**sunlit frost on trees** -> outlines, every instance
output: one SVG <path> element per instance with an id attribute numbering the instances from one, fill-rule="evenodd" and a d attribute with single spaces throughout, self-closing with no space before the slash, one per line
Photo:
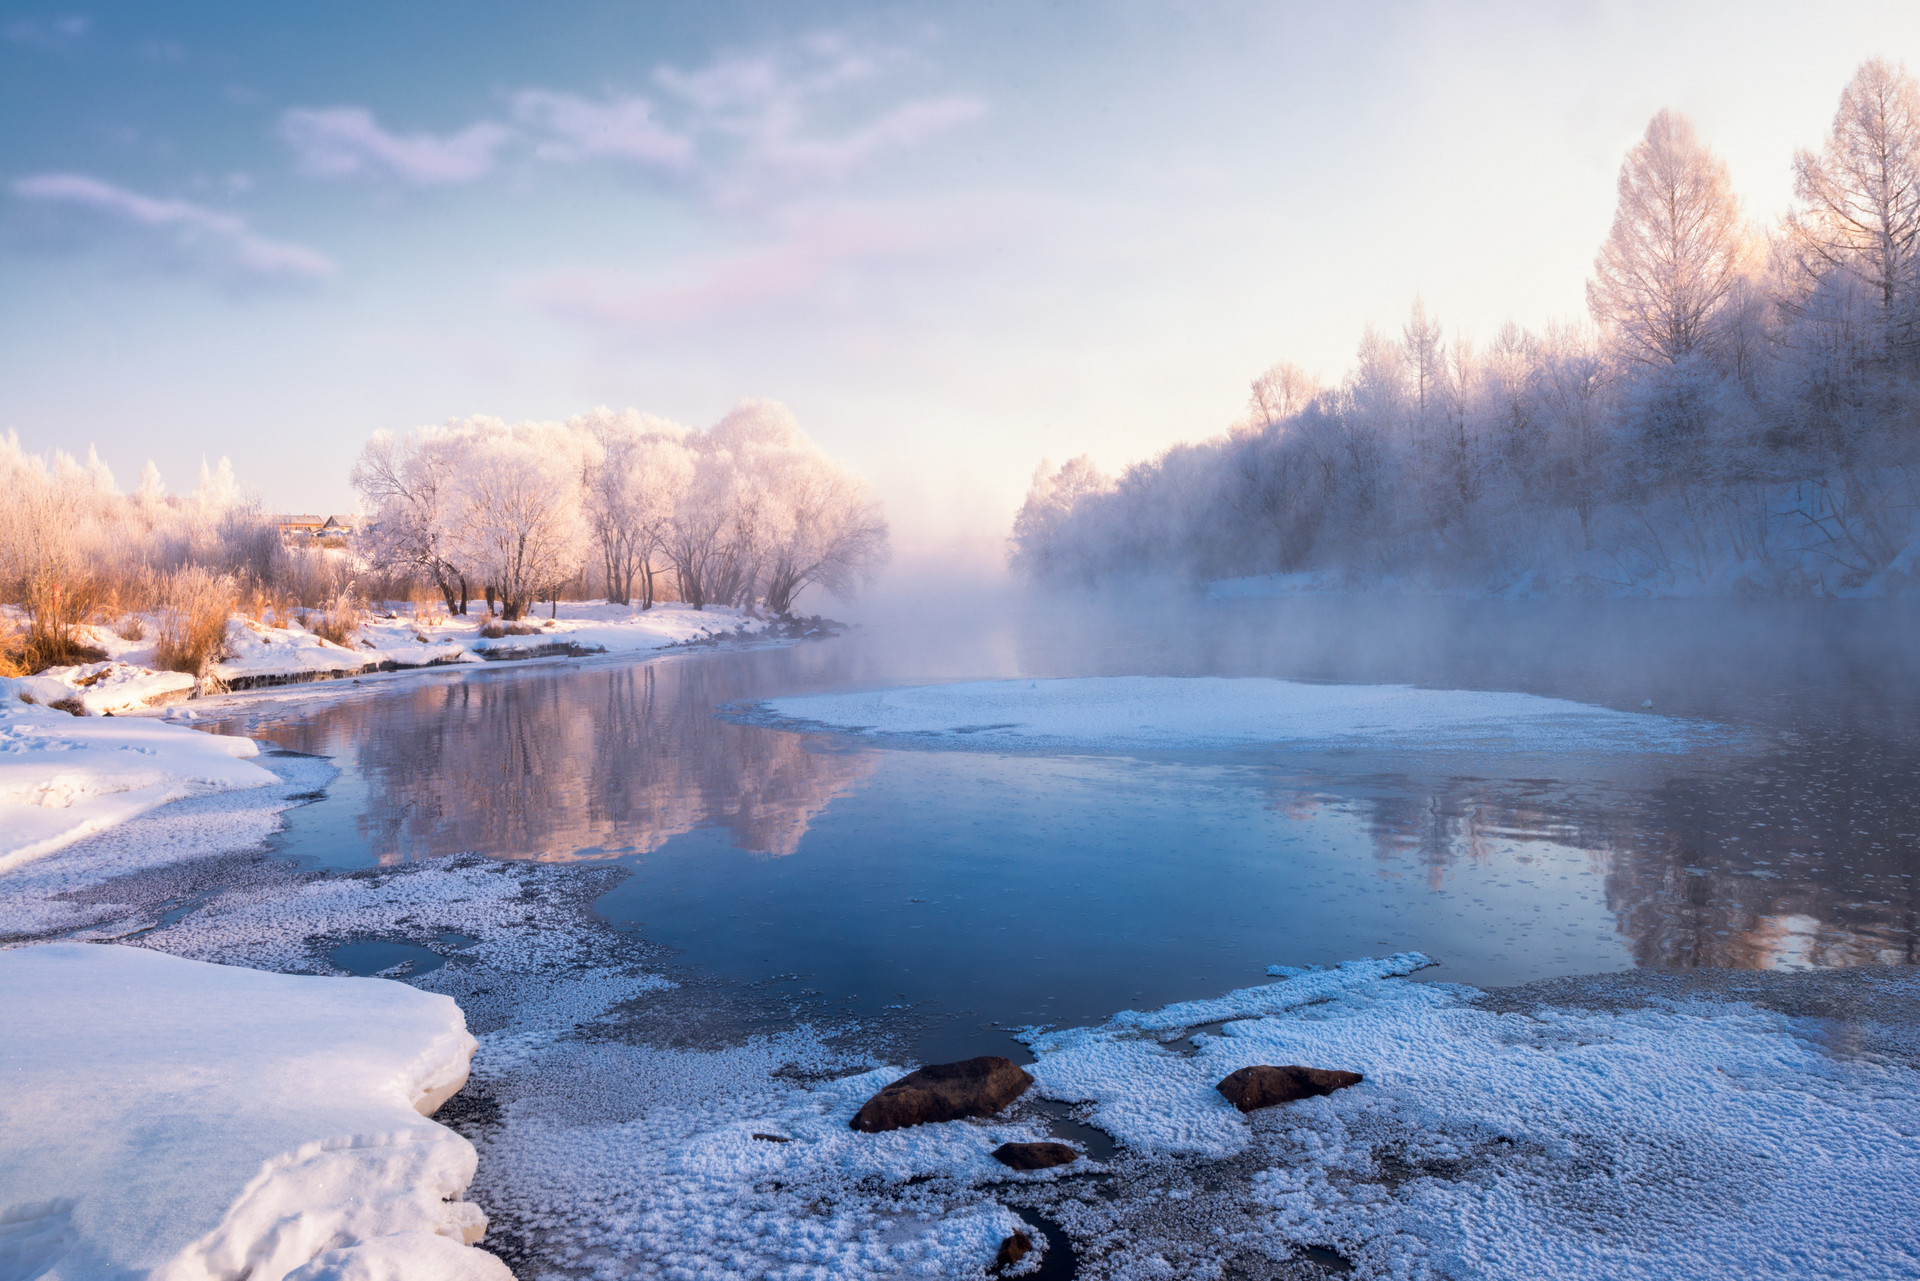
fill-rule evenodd
<path id="1" fill-rule="evenodd" d="M 1083 460 L 1038 473 L 1012 532 L 1012 565 L 1033 582 L 1094 584 L 1160 574 L 1199 581 L 1298 573 L 1304 585 L 1357 587 L 1391 584 L 1471 591 L 1884 594 L 1920 592 L 1920 87 L 1905 69 L 1878 59 L 1863 64 L 1845 89 L 1825 143 L 1794 159 L 1796 207 L 1770 231 L 1747 222 L 1725 164 L 1677 112 L 1658 112 L 1621 165 L 1615 216 L 1589 285 L 1590 321 L 1530 332 L 1508 323 L 1489 342 L 1471 343 L 1418 301 L 1398 333 L 1369 326 L 1346 377 L 1326 387 L 1285 361 L 1253 380 L 1246 416 L 1220 438 L 1179 446 L 1108 479 Z"/>

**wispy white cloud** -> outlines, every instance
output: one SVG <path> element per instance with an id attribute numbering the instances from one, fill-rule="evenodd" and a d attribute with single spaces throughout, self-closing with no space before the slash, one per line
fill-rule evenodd
<path id="1" fill-rule="evenodd" d="M 80 173 L 48 173 L 23 177 L 9 185 L 13 194 L 22 200 L 86 211 L 113 223 L 168 236 L 174 246 L 197 252 L 213 265 L 259 278 L 314 279 L 334 274 L 337 264 L 311 247 L 261 236 L 241 217 L 185 201 L 150 197 Z"/>
<path id="2" fill-rule="evenodd" d="M 668 170 L 686 170 L 695 156 L 693 139 L 666 127 L 654 118 L 654 105 L 643 98 L 609 94 L 600 102 L 565 93 L 530 88 L 513 95 L 514 118 L 541 136 L 534 150 L 542 158 L 570 161 L 599 157 L 620 159 Z"/>
<path id="3" fill-rule="evenodd" d="M 483 176 L 493 168 L 498 150 L 512 137 L 511 131 L 493 122 L 481 121 L 449 136 L 426 133 L 399 135 L 382 128 L 371 111 L 359 107 L 345 106 L 319 109 L 295 108 L 284 112 L 280 124 L 282 138 L 295 150 L 301 170 L 318 177 L 388 176 L 417 186 L 468 182 Z"/>
<path id="4" fill-rule="evenodd" d="M 11 42 L 42 49 L 58 50 L 70 48 L 84 39 L 92 31 L 93 21 L 89 16 L 73 14 L 58 17 L 40 18 L 19 18 L 0 26 L 0 36 Z"/>
<path id="5" fill-rule="evenodd" d="M 838 35 L 820 34 L 785 49 L 723 58 L 693 71 L 663 66 L 654 80 L 690 113 L 687 131 L 703 138 L 702 168 L 720 193 L 737 200 L 750 200 L 789 187 L 842 179 L 884 152 L 908 149 L 939 133 L 986 115 L 988 102 L 972 94 L 913 98 L 860 112 L 848 110 L 840 100 L 853 87 L 880 80 L 904 56 L 894 50 L 862 47 Z M 838 126 L 819 123 L 828 114 L 842 119 Z"/>

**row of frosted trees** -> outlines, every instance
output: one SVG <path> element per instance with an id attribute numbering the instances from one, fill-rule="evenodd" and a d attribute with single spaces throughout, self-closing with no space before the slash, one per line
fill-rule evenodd
<path id="1" fill-rule="evenodd" d="M 784 614 L 809 585 L 844 592 L 870 577 L 888 557 L 888 528 L 869 486 L 819 450 L 781 404 L 747 401 L 706 431 L 691 431 L 645 414 L 600 410 L 568 420 L 512 424 L 481 416 L 369 441 L 351 475 L 366 507 L 358 549 L 375 573 L 432 585 L 450 612 L 464 613 L 470 600 L 484 593 L 511 620 L 569 586 L 592 580 L 615 602 L 650 607 L 663 590 L 698 608 L 717 603 Z"/>
<path id="2" fill-rule="evenodd" d="M 1531 333 L 1509 324 L 1483 347 L 1451 334 L 1418 302 L 1397 335 L 1367 330 L 1352 371 L 1334 387 L 1285 362 L 1254 380 L 1247 417 L 1222 438 L 1179 447 L 1110 479 L 1083 458 L 1038 473 L 1011 540 L 1015 567 L 1036 580 L 1094 582 L 1151 571 L 1208 578 L 1303 571 L 1352 583 L 1400 579 L 1492 589 L 1528 585 L 1745 591 L 1876 591 L 1920 578 L 1914 516 L 1920 509 L 1920 89 L 1905 69 L 1874 59 L 1848 83 L 1824 146 L 1794 157 L 1796 207 L 1774 226 L 1755 227 L 1734 194 L 1727 168 L 1682 116 L 1663 110 L 1624 159 L 1615 220 L 1588 283 L 1590 321 Z"/>

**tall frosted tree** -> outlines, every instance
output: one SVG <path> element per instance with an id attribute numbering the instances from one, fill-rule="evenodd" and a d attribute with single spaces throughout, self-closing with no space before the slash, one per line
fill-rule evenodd
<path id="1" fill-rule="evenodd" d="M 1664 109 L 1651 120 L 1643 137 L 1628 153 L 1617 181 L 1618 202 L 1612 228 L 1600 251 L 1587 297 L 1594 319 L 1620 359 L 1647 364 L 1675 364 L 1713 347 L 1715 322 L 1747 266 L 1749 236 L 1725 163 L 1700 141 L 1688 119 Z"/>
<path id="2" fill-rule="evenodd" d="M 1818 153 L 1802 150 L 1795 159 L 1795 191 L 1803 206 L 1787 222 L 1788 241 L 1810 277 L 1839 271 L 1866 289 L 1895 337 L 1912 345 L 1920 335 L 1920 185 L 1920 87 L 1904 68 L 1875 58 L 1862 65 L 1844 90 L 1827 142 Z"/>

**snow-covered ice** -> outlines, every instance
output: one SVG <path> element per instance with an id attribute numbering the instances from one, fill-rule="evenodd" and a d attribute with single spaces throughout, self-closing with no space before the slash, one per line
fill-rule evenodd
<path id="1" fill-rule="evenodd" d="M 827 693 L 770 699 L 758 705 L 761 715 L 785 728 L 824 729 L 874 738 L 929 742 L 948 747 L 1082 749 L 1228 748 L 1272 744 L 1303 746 L 1418 746 L 1426 750 L 1456 747 L 1526 752 L 1569 748 L 1677 753 L 1723 733 L 1703 724 L 1520 693 L 1425 689 L 1402 685 L 1333 685 L 1260 678 L 1130 676 L 958 683 L 850 693 Z"/>
<path id="2" fill-rule="evenodd" d="M 13 681 L 0 685 L 0 769 L 0 874 L 166 803 L 211 792 L 259 787 L 274 782 L 274 775 L 254 762 L 259 750 L 251 739 L 199 733 L 179 726 L 142 719 L 77 717 L 20 700 Z"/>
<path id="3" fill-rule="evenodd" d="M 1029 1070 L 1049 1097 L 1094 1103 L 1093 1119 L 1134 1150 L 1233 1163 L 1252 1188 L 1238 1199 L 1250 1231 L 1228 1248 L 1263 1243 L 1270 1258 L 1307 1245 L 1338 1248 L 1361 1278 L 1809 1277 L 1885 1278 L 1920 1274 L 1920 1221 L 1912 1214 L 1920 1169 L 1920 1074 L 1907 1064 L 1827 1054 L 1792 1019 L 1733 1003 L 1664 1003 L 1620 1011 L 1494 1012 L 1473 989 L 1395 979 L 1412 957 L 1312 971 L 1228 997 L 1220 1008 L 1265 1006 L 1278 1012 L 1227 1023 L 1220 1034 L 1196 1036 L 1197 1054 L 1175 1054 L 1134 1031 L 1211 1013 L 1212 1003 L 1195 1003 L 1162 1020 L 1128 1020 L 1070 1033 L 1028 1034 L 1041 1058 Z M 1232 1071 L 1257 1063 L 1310 1065 L 1363 1072 L 1360 1086 L 1243 1117 L 1212 1088 Z"/>
<path id="4" fill-rule="evenodd" d="M 511 1275 L 495 1257 L 468 1247 L 486 1228 L 481 1211 L 461 1198 L 476 1169 L 474 1148 L 428 1115 L 465 1080 L 474 1043 L 453 1000 L 383 980 L 297 977 L 186 960 L 139 948 L 63 943 L 0 951 L 0 1136 L 0 1260 L 17 1276 L 69 1281 L 106 1277 L 328 1281 L 395 1276 L 501 1281 Z"/>

